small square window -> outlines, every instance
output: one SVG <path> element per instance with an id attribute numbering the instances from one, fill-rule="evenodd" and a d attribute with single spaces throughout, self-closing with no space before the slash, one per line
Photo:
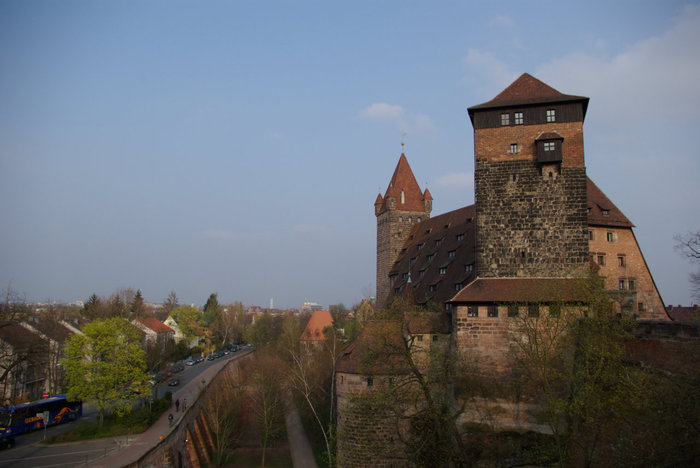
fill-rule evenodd
<path id="1" fill-rule="evenodd" d="M 552 317 L 560 317 L 561 313 L 561 304 L 557 303 L 554 303 L 549 305 L 549 315 Z"/>
<path id="2" fill-rule="evenodd" d="M 439 239 L 435 240 L 435 247 L 440 247 L 442 242 L 442 239 Z"/>
<path id="3" fill-rule="evenodd" d="M 517 143 L 511 143 L 510 146 L 510 153 L 513 154 L 517 154 L 518 152 L 518 147 Z"/>
<path id="4" fill-rule="evenodd" d="M 420 250 L 423 248 L 424 244 L 425 243 L 420 243 L 418 244 L 417 245 L 417 249 Z"/>
<path id="5" fill-rule="evenodd" d="M 638 305 L 638 311 L 639 313 L 643 313 L 645 310 L 645 304 L 643 302 L 639 302 Z"/>
<path id="6" fill-rule="evenodd" d="M 438 341 L 439 338 L 438 335 L 432 335 L 432 341 L 434 342 Z"/>
<path id="7" fill-rule="evenodd" d="M 517 304 L 509 304 L 508 307 L 508 317 L 516 317 L 518 316 L 519 308 Z"/>
<path id="8" fill-rule="evenodd" d="M 626 265 L 626 259 L 625 255 L 618 255 L 617 260 L 618 258 L 618 266 L 623 267 L 627 266 Z"/>
<path id="9" fill-rule="evenodd" d="M 419 270 L 419 278 L 423 278 L 425 273 L 425 270 L 423 269 L 421 270 Z"/>
<path id="10" fill-rule="evenodd" d="M 439 270 L 439 274 L 441 275 L 445 275 L 446 273 L 446 267 L 440 267 Z"/>
<path id="11" fill-rule="evenodd" d="M 604 255 L 599 254 L 597 257 L 597 259 L 598 265 L 603 266 L 605 266 L 605 255 L 603 254 Z"/>
<path id="12" fill-rule="evenodd" d="M 448 258 L 454 258 L 456 255 L 456 250 L 452 250 L 448 251 Z"/>
<path id="13" fill-rule="evenodd" d="M 426 258 L 428 262 L 432 261 L 434 257 L 434 254 L 428 254 Z"/>
<path id="14" fill-rule="evenodd" d="M 537 304 L 530 304 L 528 307 L 528 313 L 530 317 L 539 317 L 539 305 Z"/>
<path id="15" fill-rule="evenodd" d="M 487 316 L 490 317 L 498 317 L 498 307 L 495 305 L 489 305 L 487 311 Z"/>
<path id="16" fill-rule="evenodd" d="M 464 234 L 457 234 L 456 239 L 456 241 L 460 242 L 464 240 Z"/>
<path id="17" fill-rule="evenodd" d="M 589 230 L 588 233 L 588 237 L 589 241 L 591 241 L 595 240 L 594 232 L 593 230 Z"/>
<path id="18" fill-rule="evenodd" d="M 501 126 L 505 126 L 509 125 L 509 114 L 505 113 L 503 114 L 500 115 Z"/>
<path id="19" fill-rule="evenodd" d="M 611 231 L 608 231 L 606 235 L 607 241 L 610 242 L 615 242 L 616 238 L 615 233 Z"/>
<path id="20" fill-rule="evenodd" d="M 402 279 L 405 280 L 407 279 L 408 275 L 408 273 L 403 273 L 402 275 Z"/>
<path id="21" fill-rule="evenodd" d="M 456 292 L 458 292 L 464 287 L 462 282 L 459 283 L 455 283 L 454 288 Z"/>
<path id="22" fill-rule="evenodd" d="M 417 335 L 417 340 L 418 342 L 422 342 L 423 340 L 423 336 L 421 335 Z"/>
<path id="23" fill-rule="evenodd" d="M 469 265 L 465 265 L 464 273 L 469 273 L 473 271 L 473 264 L 467 264 Z"/>
<path id="24" fill-rule="evenodd" d="M 467 311 L 467 316 L 470 317 L 478 317 L 478 307 L 474 305 L 469 305 Z"/>
<path id="25" fill-rule="evenodd" d="M 609 210 L 605 209 L 602 210 L 602 215 L 604 216 L 608 216 L 609 214 Z"/>
<path id="26" fill-rule="evenodd" d="M 372 377 L 368 377 L 367 380 L 367 386 L 369 387 L 373 386 L 373 379 Z"/>
<path id="27" fill-rule="evenodd" d="M 618 289 L 621 290 L 625 290 L 625 280 L 623 279 L 619 279 L 618 284 Z"/>
<path id="28" fill-rule="evenodd" d="M 514 115 L 514 124 L 517 125 L 522 125 L 523 123 L 523 113 L 521 112 L 515 112 Z"/>
<path id="29" fill-rule="evenodd" d="M 628 282 L 628 289 L 632 291 L 636 290 L 636 284 L 634 279 L 629 279 Z"/>
<path id="30" fill-rule="evenodd" d="M 436 285 L 429 285 L 428 291 L 432 293 L 436 291 Z"/>
<path id="31" fill-rule="evenodd" d="M 555 142 L 551 142 L 551 141 L 549 142 L 544 142 L 544 151 L 554 151 L 555 149 Z"/>
<path id="32" fill-rule="evenodd" d="M 549 122 L 555 122 L 556 120 L 556 113 L 554 109 L 550 109 L 546 111 L 546 121 Z"/>

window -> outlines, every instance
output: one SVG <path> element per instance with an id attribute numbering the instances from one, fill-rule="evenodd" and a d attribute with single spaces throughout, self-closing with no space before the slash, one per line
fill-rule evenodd
<path id="1" fill-rule="evenodd" d="M 439 274 L 441 275 L 445 275 L 446 273 L 446 267 L 440 267 L 439 270 Z"/>
<path id="2" fill-rule="evenodd" d="M 434 254 L 428 254 L 426 258 L 428 262 L 432 261 L 434 257 Z"/>
<path id="3" fill-rule="evenodd" d="M 464 268 L 465 273 L 469 273 L 473 271 L 473 264 L 467 264 L 469 265 L 465 265 L 465 270 Z"/>
<path id="4" fill-rule="evenodd" d="M 510 153 L 513 154 L 517 154 L 518 152 L 518 144 L 516 143 L 511 143 L 510 146 Z"/>
<path id="5" fill-rule="evenodd" d="M 403 273 L 402 275 L 402 279 L 405 280 L 407 279 L 408 275 L 408 273 Z"/>
<path id="6" fill-rule="evenodd" d="M 456 239 L 456 241 L 460 242 L 464 240 L 464 234 L 457 234 Z"/>
<path id="7" fill-rule="evenodd" d="M 546 111 L 546 122 L 555 122 L 556 120 L 556 113 L 554 109 L 550 109 Z"/>
<path id="8" fill-rule="evenodd" d="M 433 293 L 434 292 L 436 291 L 436 285 L 432 284 L 434 285 L 429 285 L 429 292 Z"/>
<path id="9" fill-rule="evenodd" d="M 452 250 L 448 251 L 448 258 L 454 258 L 456 254 L 456 250 Z"/>
<path id="10" fill-rule="evenodd" d="M 549 305 L 549 315 L 552 317 L 560 317 L 561 313 L 561 304 L 557 303 L 554 303 Z"/>
<path id="11" fill-rule="evenodd" d="M 615 242 L 616 238 L 615 233 L 612 231 L 608 231 L 606 235 L 607 241 L 610 242 Z"/>
<path id="12" fill-rule="evenodd" d="M 418 244 L 417 245 L 417 249 L 420 250 L 423 248 L 424 244 L 425 243 L 420 243 Z"/>
<path id="13" fill-rule="evenodd" d="M 373 386 L 373 379 L 372 377 L 368 377 L 367 380 L 367 385 L 368 387 Z"/>
<path id="14" fill-rule="evenodd" d="M 394 293 L 395 295 L 399 295 L 400 293 L 400 287 L 396 287 L 395 289 L 394 287 Z"/>
<path id="15" fill-rule="evenodd" d="M 474 305 L 469 305 L 467 311 L 467 317 L 478 317 L 478 307 Z"/>
<path id="16" fill-rule="evenodd" d="M 645 310 L 645 304 L 643 302 L 639 302 L 638 305 L 638 311 L 639 313 L 643 313 Z"/>
<path id="17" fill-rule="evenodd" d="M 423 336 L 421 335 L 417 335 L 417 340 L 418 342 L 422 342 L 423 340 Z"/>
<path id="18" fill-rule="evenodd" d="M 442 242 L 442 239 L 439 239 L 435 240 L 435 247 L 440 247 Z"/>
<path id="19" fill-rule="evenodd" d="M 537 304 L 530 304 L 528 307 L 528 313 L 530 317 L 539 317 L 539 305 Z"/>
<path id="20" fill-rule="evenodd" d="M 523 113 L 521 112 L 515 112 L 514 115 L 514 124 L 517 125 L 522 125 L 523 123 Z"/>
<path id="21" fill-rule="evenodd" d="M 455 291 L 458 292 L 464 287 L 463 283 L 459 282 L 460 283 L 455 283 L 454 288 Z"/>
<path id="22" fill-rule="evenodd" d="M 625 267 L 626 265 L 626 259 L 625 255 L 618 255 L 617 260 L 618 258 L 618 266 L 621 267 Z"/>
<path id="23" fill-rule="evenodd" d="M 508 317 L 517 317 L 518 315 L 519 308 L 517 304 L 509 304 L 508 307 Z"/>
<path id="24" fill-rule="evenodd" d="M 413 257 L 409 259 L 409 268 L 413 266 L 416 260 L 416 257 Z"/>
<path id="25" fill-rule="evenodd" d="M 636 290 L 636 286 L 635 281 L 634 279 L 629 279 L 628 282 L 628 289 L 632 291 L 634 291 Z"/>
<path id="26" fill-rule="evenodd" d="M 444 303 L 444 310 L 447 312 L 451 312 L 452 310 L 452 303 Z"/>
<path id="27" fill-rule="evenodd" d="M 625 280 L 623 279 L 619 279 L 618 284 L 618 289 L 621 290 L 625 290 Z"/>
<path id="28" fill-rule="evenodd" d="M 593 230 L 589 230 L 588 233 L 588 237 L 589 241 L 591 241 L 595 240 L 594 232 Z"/>
<path id="29" fill-rule="evenodd" d="M 597 257 L 597 261 L 598 265 L 603 266 L 605 266 L 605 255 L 603 254 L 598 254 Z"/>
<path id="30" fill-rule="evenodd" d="M 437 342 L 439 338 L 438 335 L 432 335 L 432 340 L 433 342 Z"/>
<path id="31" fill-rule="evenodd" d="M 609 210 L 605 209 L 603 209 L 602 212 L 603 216 L 608 216 L 609 214 Z"/>
<path id="32" fill-rule="evenodd" d="M 419 270 L 419 278 L 423 278 L 425 273 L 425 269 L 421 269 L 423 270 Z"/>
<path id="33" fill-rule="evenodd" d="M 544 151 L 554 151 L 555 149 L 555 142 L 551 141 L 547 142 L 544 142 Z"/>
<path id="34" fill-rule="evenodd" d="M 498 307 L 495 305 L 489 305 L 487 311 L 487 316 L 490 317 L 498 317 Z"/>
<path id="35" fill-rule="evenodd" d="M 505 113 L 503 114 L 500 115 L 501 126 L 505 126 L 509 125 L 509 114 Z"/>

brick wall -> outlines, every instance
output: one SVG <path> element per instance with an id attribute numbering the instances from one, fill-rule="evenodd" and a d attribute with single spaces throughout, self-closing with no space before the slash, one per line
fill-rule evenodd
<path id="1" fill-rule="evenodd" d="M 589 247 L 591 258 L 600 267 L 599 274 L 605 278 L 605 289 L 618 292 L 623 306 L 627 308 L 627 312 L 638 315 L 641 320 L 669 320 L 660 296 L 633 232 L 631 228 L 623 228 L 590 226 L 592 237 L 589 241 Z M 631 286 L 635 289 L 630 290 L 630 279 L 635 283 Z M 603 256 L 602 265 L 598 258 Z M 623 289 L 619 289 L 621 280 Z"/>

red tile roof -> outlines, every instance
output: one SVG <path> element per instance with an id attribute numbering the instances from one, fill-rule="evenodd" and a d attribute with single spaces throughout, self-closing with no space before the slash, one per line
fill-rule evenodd
<path id="1" fill-rule="evenodd" d="M 588 219 L 588 224 L 594 226 L 627 227 L 635 227 L 632 223 L 607 197 L 593 182 L 590 178 L 587 178 Z M 607 214 L 603 213 L 607 210 Z"/>
<path id="2" fill-rule="evenodd" d="M 406 211 L 425 211 L 425 200 L 432 200 L 432 198 L 427 190 L 423 193 L 418 184 L 407 160 L 404 153 L 402 153 L 383 199 L 380 194 L 377 198 L 375 205 L 381 205 L 380 214 L 387 210 L 386 204 L 388 198 L 394 198 L 396 202 L 396 209 Z M 404 192 L 404 203 L 401 202 L 401 193 Z"/>
<path id="3" fill-rule="evenodd" d="M 584 113 L 585 114 L 589 98 L 580 96 L 566 95 L 558 91 L 527 73 L 524 73 L 505 89 L 490 101 L 468 108 L 471 117 L 474 110 L 479 110 L 497 108 L 560 102 L 583 101 Z"/>
<path id="4" fill-rule="evenodd" d="M 140 317 L 136 319 L 142 324 L 148 328 L 156 333 L 167 333 L 169 332 L 174 333 L 173 329 L 165 324 L 154 317 Z"/>
<path id="5" fill-rule="evenodd" d="M 500 303 L 515 302 L 519 303 L 538 302 L 584 302 L 587 296 L 586 285 L 578 279 L 558 278 L 477 278 L 454 296 L 450 302 L 457 303 Z"/>
<path id="6" fill-rule="evenodd" d="M 325 328 L 333 325 L 333 318 L 328 310 L 317 310 L 312 315 L 300 339 L 302 341 L 324 341 L 326 338 L 323 332 Z"/>

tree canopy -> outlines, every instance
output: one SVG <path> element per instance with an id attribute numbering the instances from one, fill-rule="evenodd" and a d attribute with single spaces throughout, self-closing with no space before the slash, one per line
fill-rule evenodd
<path id="1" fill-rule="evenodd" d="M 68 396 L 72 399 L 94 399 L 98 407 L 100 415 L 100 426 L 103 422 L 104 412 L 113 410 L 120 414 L 128 413 L 136 400 L 142 396 L 149 395 L 150 389 L 149 377 L 146 373 L 145 353 L 140 344 L 140 334 L 136 328 L 120 317 L 101 320 L 96 320 L 85 326 L 82 334 L 73 335 L 67 343 L 66 358 L 62 361 L 68 383 Z"/>

